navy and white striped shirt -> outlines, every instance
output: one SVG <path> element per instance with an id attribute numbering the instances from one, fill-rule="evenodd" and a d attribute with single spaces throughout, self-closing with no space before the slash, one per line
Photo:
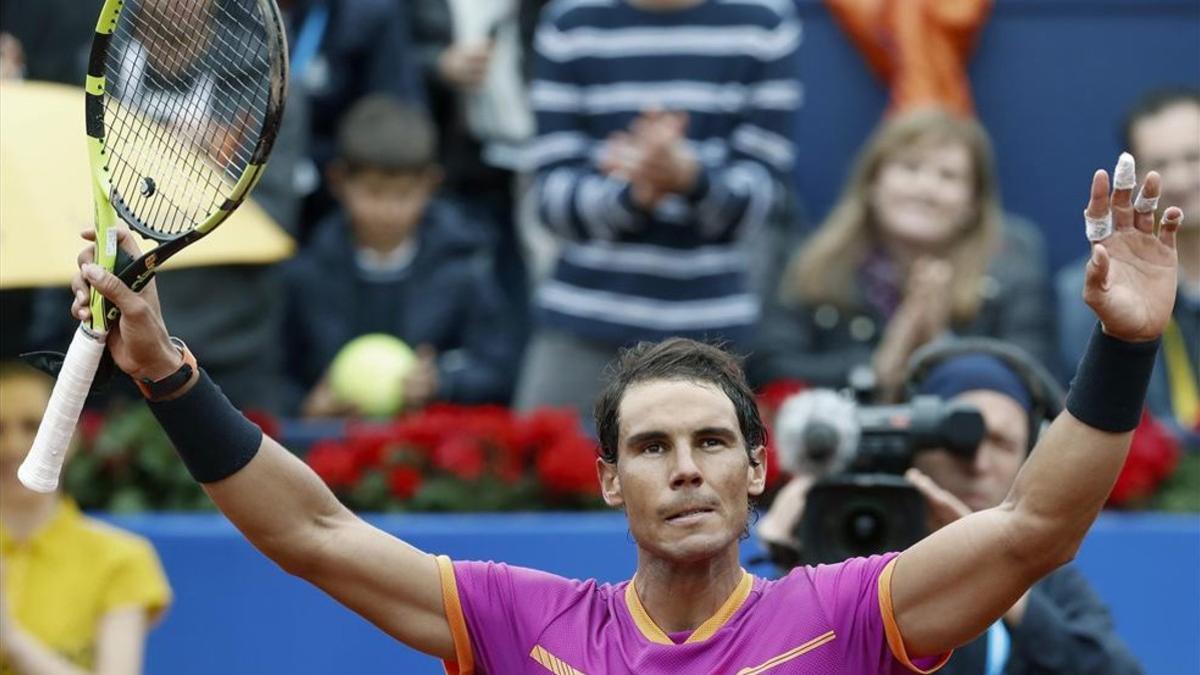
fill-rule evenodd
<path id="1" fill-rule="evenodd" d="M 748 287 L 746 258 L 737 238 L 764 223 L 795 162 L 791 136 L 802 93 L 795 61 L 802 31 L 791 0 L 704 0 L 687 9 L 651 11 L 632 6 L 627 0 L 557 0 L 547 7 L 535 39 L 537 61 L 531 95 L 539 132 L 530 149 L 530 160 L 537 173 L 537 199 L 541 219 L 566 240 L 556 269 L 537 294 L 542 323 L 582 337 L 618 344 L 677 335 L 744 341 L 759 315 L 759 302 Z M 633 204 L 628 183 L 596 168 L 607 136 L 626 128 L 648 107 L 688 113 L 687 139 L 703 167 L 693 194 L 666 196 L 650 214 Z"/>

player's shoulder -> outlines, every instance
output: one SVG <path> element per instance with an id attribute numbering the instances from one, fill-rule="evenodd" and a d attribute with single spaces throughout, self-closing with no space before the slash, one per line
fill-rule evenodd
<path id="1" fill-rule="evenodd" d="M 486 587 L 511 593 L 513 597 L 531 605 L 564 601 L 580 601 L 591 597 L 602 599 L 612 593 L 612 586 L 598 582 L 594 579 L 584 579 L 570 578 L 542 570 L 494 561 L 465 561 L 455 560 L 453 564 L 454 573 L 460 586 L 465 584 L 480 587 Z"/>

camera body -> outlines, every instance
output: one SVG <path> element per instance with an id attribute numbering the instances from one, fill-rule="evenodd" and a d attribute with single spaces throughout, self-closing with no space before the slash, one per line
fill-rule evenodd
<path id="1" fill-rule="evenodd" d="M 906 548 L 926 535 L 924 499 L 902 476 L 918 452 L 938 448 L 971 459 L 986 431 L 981 413 L 968 404 L 945 402 L 935 397 L 919 396 L 902 405 L 861 406 L 850 396 L 826 390 L 809 390 L 786 400 L 775 423 L 782 465 L 791 472 L 819 476 L 807 494 L 805 512 L 793 535 L 802 544 L 800 559 L 805 564 L 833 563 L 853 557 Z"/>
<path id="2" fill-rule="evenodd" d="M 1017 376 L 1030 397 L 1028 448 L 1032 451 L 1038 436 L 1062 410 L 1065 393 L 1054 377 L 1030 355 L 1016 346 L 989 338 L 971 337 L 947 339 L 921 347 L 909 360 L 905 381 L 910 400 L 903 405 L 866 405 L 874 389 L 873 377 L 850 377 L 855 395 L 823 390 L 807 391 L 784 402 L 776 419 L 775 432 L 782 466 L 792 474 L 818 477 L 806 496 L 804 514 L 792 534 L 801 544 L 800 551 L 772 549 L 772 558 L 781 566 L 840 562 L 851 557 L 903 550 L 927 534 L 925 500 L 902 475 L 919 453 L 936 447 L 966 458 L 973 458 L 986 432 L 981 412 L 966 404 L 917 395 L 932 372 L 947 361 L 970 355 L 984 355 L 1000 361 Z"/>

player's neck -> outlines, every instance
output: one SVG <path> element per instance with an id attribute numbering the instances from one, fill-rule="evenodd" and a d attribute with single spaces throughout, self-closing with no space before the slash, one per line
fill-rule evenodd
<path id="1" fill-rule="evenodd" d="M 737 545 L 732 545 L 719 555 L 699 563 L 677 564 L 653 556 L 647 552 L 639 549 L 638 569 L 634 583 L 639 598 L 647 613 L 659 628 L 668 633 L 694 630 L 714 615 L 736 588 L 743 575 L 739 562 Z"/>
<path id="2" fill-rule="evenodd" d="M 56 513 L 60 497 L 58 493 L 43 494 L 20 488 L 0 490 L 0 521 L 9 535 L 16 541 L 24 541 L 40 530 Z"/>

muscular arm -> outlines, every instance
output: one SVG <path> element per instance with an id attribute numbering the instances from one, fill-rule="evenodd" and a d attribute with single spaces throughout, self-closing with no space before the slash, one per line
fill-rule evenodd
<path id="1" fill-rule="evenodd" d="M 275 441 L 263 435 L 257 452 L 247 464 L 225 478 L 202 485 L 220 509 L 258 549 L 290 573 L 308 580 L 397 639 L 418 650 L 440 658 L 454 659 L 453 639 L 442 606 L 436 559 L 364 522 L 344 507 L 311 469 Z M 179 368 L 180 355 L 170 344 L 162 321 L 154 282 L 135 295 L 114 276 L 89 263 L 94 252 L 89 248 L 78 258 L 88 276 L 79 275 L 71 282 L 75 297 L 72 313 L 83 321 L 91 316 L 87 304 L 89 284 L 116 304 L 122 316 L 118 330 L 111 331 L 106 344 L 119 368 L 132 376 L 156 381 Z M 120 229 L 117 240 L 133 258 L 140 254 L 131 235 Z M 94 241 L 94 233 L 88 231 L 83 238 Z M 185 387 L 175 397 L 187 395 Z M 212 452 L 230 451 L 213 447 Z M 188 386 L 196 386 L 197 377 Z"/>
<path id="2" fill-rule="evenodd" d="M 242 469 L 228 478 L 202 486 L 220 509 L 255 546 L 287 572 L 306 579 L 401 642 L 438 658 L 454 660 L 453 638 L 442 605 L 438 572 L 434 557 L 364 522 L 342 505 L 312 470 L 279 444 L 265 435 L 257 455 Z"/>
<path id="3" fill-rule="evenodd" d="M 973 514 L 948 525 L 903 553 L 896 561 L 892 579 L 893 608 L 907 650 L 914 655 L 941 654 L 972 639 L 1002 615 L 1040 578 L 1071 559 L 1105 500 L 1125 459 L 1132 433 L 1108 433 L 1091 428 L 1065 412 L 1049 428 L 1023 468 L 1005 502 L 998 507 Z"/>
<path id="4" fill-rule="evenodd" d="M 1106 499 L 1125 460 L 1133 430 L 1117 433 L 1096 429 L 1064 411 L 1042 437 L 1019 474 L 1007 498 L 1000 506 L 971 515 L 948 525 L 906 551 L 896 560 L 891 587 L 895 618 L 909 655 L 941 654 L 968 641 L 1000 617 L 1039 579 L 1072 558 Z M 1094 219 L 1111 214 L 1114 231 L 1094 247 L 1083 296 L 1100 320 L 1107 334 L 1125 342 L 1147 342 L 1159 336 L 1170 317 L 1176 281 L 1175 231 L 1183 216 L 1177 207 L 1165 210 L 1162 229 L 1155 228 L 1153 211 L 1135 214 L 1132 204 L 1132 182 L 1113 191 L 1110 204 L 1107 173 L 1095 173 L 1087 214 Z M 1151 171 L 1142 190 L 1149 197 L 1157 196 L 1161 179 Z M 1102 394 L 1121 387 L 1146 387 L 1143 381 L 1106 382 Z M 1111 391 L 1113 399 L 1129 399 L 1128 392 Z M 1081 370 L 1096 365 L 1082 365 L 1079 377 L 1101 373 Z M 1133 174 L 1131 157 L 1126 172 Z"/>

